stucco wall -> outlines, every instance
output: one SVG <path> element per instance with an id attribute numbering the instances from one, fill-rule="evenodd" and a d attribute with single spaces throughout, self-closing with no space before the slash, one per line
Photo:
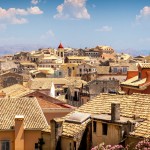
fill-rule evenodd
<path id="1" fill-rule="evenodd" d="M 35 148 L 35 143 L 38 143 L 38 139 L 42 137 L 44 138 L 43 139 L 45 143 L 45 145 L 43 145 L 43 150 L 50 150 L 50 133 L 42 133 L 42 136 L 41 135 L 41 131 L 29 130 L 25 130 L 24 133 L 24 150 L 34 150 Z M 10 142 L 10 148 L 11 150 L 15 150 L 15 131 L 13 130 L 9 131 L 0 131 L 0 141 L 3 140 L 9 140 Z M 16 144 L 19 145 L 19 143 Z"/>
<path id="2" fill-rule="evenodd" d="M 72 111 L 69 111 L 69 109 L 68 109 L 68 112 L 56 112 L 52 113 L 54 112 L 50 113 L 52 112 L 46 113 L 44 111 L 44 116 L 45 116 L 48 123 L 49 124 L 50 124 L 50 120 L 55 119 L 53 118 L 58 118 L 63 117 Z"/>
<path id="3" fill-rule="evenodd" d="M 15 140 L 14 142 L 15 137 L 15 133 L 14 130 L 10 130 L 12 131 L 0 131 L 0 141 L 3 140 L 9 140 L 10 142 L 10 148 L 11 150 L 15 150 L 15 146 L 14 148 L 15 144 Z"/>
<path id="4" fill-rule="evenodd" d="M 121 133 L 120 126 L 119 126 L 112 124 L 108 124 L 108 126 L 107 135 L 103 135 L 102 132 L 102 122 L 98 121 L 97 120 L 97 124 L 96 133 L 93 132 L 93 127 L 92 130 L 92 145 L 94 146 L 99 145 L 99 144 L 104 142 L 107 146 L 109 144 L 113 145 L 118 144 L 120 141 Z"/>
<path id="5" fill-rule="evenodd" d="M 62 137 L 61 140 L 61 146 L 62 150 L 74 150 L 73 148 L 74 144 L 73 146 L 74 143 L 72 138 L 68 138 Z"/>
<path id="6" fill-rule="evenodd" d="M 27 130 L 27 132 L 26 130 L 24 135 L 25 141 L 24 139 L 25 143 L 24 142 L 25 145 L 25 150 L 34 150 L 35 144 L 36 143 L 38 143 L 38 138 L 41 138 L 41 131 L 33 131 Z"/>

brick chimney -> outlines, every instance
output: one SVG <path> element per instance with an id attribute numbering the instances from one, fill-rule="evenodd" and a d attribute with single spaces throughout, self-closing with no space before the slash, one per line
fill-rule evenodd
<path id="1" fill-rule="evenodd" d="M 114 122 L 118 120 L 120 120 L 120 103 L 111 103 L 111 121 Z"/>
<path id="2" fill-rule="evenodd" d="M 22 115 L 16 115 L 15 118 L 15 149 L 18 150 L 24 150 L 24 116 Z"/>

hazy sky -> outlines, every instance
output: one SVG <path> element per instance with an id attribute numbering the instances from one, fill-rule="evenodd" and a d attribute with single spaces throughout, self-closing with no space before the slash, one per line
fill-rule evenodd
<path id="1" fill-rule="evenodd" d="M 12 49 L 23 47 L 27 48 L 42 47 L 57 47 L 60 41 L 62 42 L 65 47 L 76 47 L 74 48 L 94 47 L 97 45 L 111 45 L 114 49 L 119 50 L 123 49 L 124 50 L 150 50 L 150 0 L 0 0 L 0 50 L 8 47 Z"/>

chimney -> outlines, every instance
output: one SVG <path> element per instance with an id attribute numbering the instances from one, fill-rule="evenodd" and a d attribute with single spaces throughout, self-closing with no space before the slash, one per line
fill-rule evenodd
<path id="1" fill-rule="evenodd" d="M 0 93 L 0 98 L 2 98 L 6 97 L 6 92 L 5 94 L 2 90 Z"/>
<path id="2" fill-rule="evenodd" d="M 50 146 L 51 148 L 49 149 L 54 150 L 56 150 L 57 144 L 57 143 L 60 139 L 60 137 L 62 133 L 62 120 L 58 119 L 53 119 L 50 121 L 51 131 L 51 142 Z M 58 146 L 60 146 L 59 144 Z"/>
<path id="3" fill-rule="evenodd" d="M 111 121 L 114 122 L 118 120 L 120 120 L 120 103 L 111 103 Z"/>
<path id="4" fill-rule="evenodd" d="M 24 116 L 22 115 L 16 115 L 15 118 L 15 149 L 18 150 L 24 150 Z"/>

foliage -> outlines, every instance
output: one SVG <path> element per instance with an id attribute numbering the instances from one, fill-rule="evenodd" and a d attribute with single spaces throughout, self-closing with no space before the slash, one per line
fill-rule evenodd
<path id="1" fill-rule="evenodd" d="M 104 145 L 104 143 L 99 144 L 101 145 L 96 146 L 90 150 L 128 150 L 129 148 L 129 146 L 124 147 L 121 145 L 113 145 L 115 146 L 109 145 Z M 150 150 L 150 139 L 145 139 L 143 141 L 137 142 L 139 143 L 135 146 L 136 147 L 132 149 L 137 150 Z"/>

